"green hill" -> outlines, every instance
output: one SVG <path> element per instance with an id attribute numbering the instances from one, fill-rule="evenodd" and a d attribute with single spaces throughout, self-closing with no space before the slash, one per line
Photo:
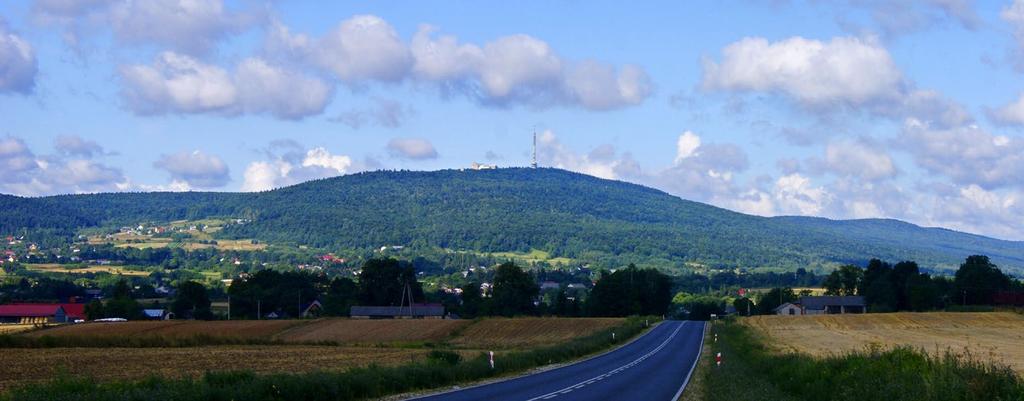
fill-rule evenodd
<path id="1" fill-rule="evenodd" d="M 133 225 L 143 221 L 167 221 L 222 216 L 252 219 L 250 224 L 232 225 L 217 235 L 226 238 L 253 238 L 272 243 L 302 244 L 322 248 L 375 248 L 386 244 L 495 252 L 542 250 L 554 255 L 614 265 L 634 261 L 670 267 L 690 262 L 722 267 L 750 267 L 792 270 L 801 267 L 814 268 L 843 263 L 862 263 L 873 257 L 894 261 L 912 259 L 931 269 L 953 269 L 970 254 L 987 254 L 1007 271 L 1024 273 L 1024 244 L 936 228 L 925 228 L 894 220 L 863 220 L 837 221 L 819 218 L 791 217 L 767 218 L 747 215 L 679 198 L 651 188 L 554 169 L 509 169 L 478 171 L 447 170 L 431 172 L 387 171 L 369 172 L 315 181 L 263 193 L 128 193 L 25 198 L 0 195 L 0 233 L 32 232 L 69 237 L 82 228 Z"/>

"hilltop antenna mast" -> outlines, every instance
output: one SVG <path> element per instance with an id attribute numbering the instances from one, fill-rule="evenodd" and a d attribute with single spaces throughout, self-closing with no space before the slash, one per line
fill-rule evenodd
<path id="1" fill-rule="evenodd" d="M 533 145 L 532 160 L 531 167 L 535 169 L 538 167 L 537 158 L 537 142 L 536 127 L 534 127 L 533 134 Z"/>

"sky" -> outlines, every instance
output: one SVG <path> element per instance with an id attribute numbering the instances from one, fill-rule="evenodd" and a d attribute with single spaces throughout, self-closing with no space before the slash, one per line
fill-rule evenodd
<path id="1" fill-rule="evenodd" d="M 917 0 L 755 1 L 529 1 L 523 2 L 453 1 L 375 2 L 168 0 L 18 0 L 0 2 L 0 192 L 23 196 L 120 191 L 262 191 L 314 179 L 379 169 L 431 170 L 468 167 L 475 162 L 505 167 L 530 165 L 533 132 L 537 133 L 539 164 L 651 186 L 681 197 L 759 216 L 804 215 L 841 219 L 892 218 L 1014 240 L 1024 239 L 1024 1 Z"/>

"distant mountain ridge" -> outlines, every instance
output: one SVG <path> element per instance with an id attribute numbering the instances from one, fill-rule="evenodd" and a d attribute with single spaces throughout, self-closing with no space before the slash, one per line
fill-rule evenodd
<path id="1" fill-rule="evenodd" d="M 255 238 L 269 242 L 302 244 L 327 248 L 372 248 L 387 244 L 483 251 L 545 250 L 554 255 L 617 265 L 634 261 L 649 265 L 682 267 L 687 261 L 715 266 L 782 269 L 811 268 L 847 263 L 862 264 L 873 256 L 892 261 L 917 260 L 925 269 L 952 270 L 970 254 L 986 254 L 1005 270 L 1017 274 L 1024 272 L 1024 242 L 1007 241 L 938 228 L 925 228 L 893 219 L 837 220 L 809 217 L 758 217 L 686 200 L 651 188 L 555 169 L 508 168 L 495 170 L 387 171 L 367 172 L 314 181 L 262 193 L 124 193 L 26 198 L 0 195 L 0 234 L 31 230 L 67 236 L 82 228 L 223 216 L 251 218 L 253 223 L 233 226 L 218 234 L 227 238 Z"/>

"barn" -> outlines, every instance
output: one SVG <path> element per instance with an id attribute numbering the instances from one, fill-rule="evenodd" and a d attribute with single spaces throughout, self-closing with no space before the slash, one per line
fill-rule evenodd
<path id="1" fill-rule="evenodd" d="M 6 305 L 0 305 L 0 323 L 29 324 L 60 323 L 64 323 L 69 321 L 68 317 L 63 307 L 59 304 L 10 304 Z"/>
<path id="2" fill-rule="evenodd" d="M 442 319 L 445 315 L 445 309 L 443 305 L 437 304 L 414 304 L 410 306 L 352 306 L 350 312 L 351 318 L 372 319 Z"/>
<path id="3" fill-rule="evenodd" d="M 797 301 L 784 303 L 772 311 L 778 315 L 806 315 L 831 314 L 866 313 L 867 309 L 864 297 L 860 296 L 806 296 L 801 298 Z"/>

